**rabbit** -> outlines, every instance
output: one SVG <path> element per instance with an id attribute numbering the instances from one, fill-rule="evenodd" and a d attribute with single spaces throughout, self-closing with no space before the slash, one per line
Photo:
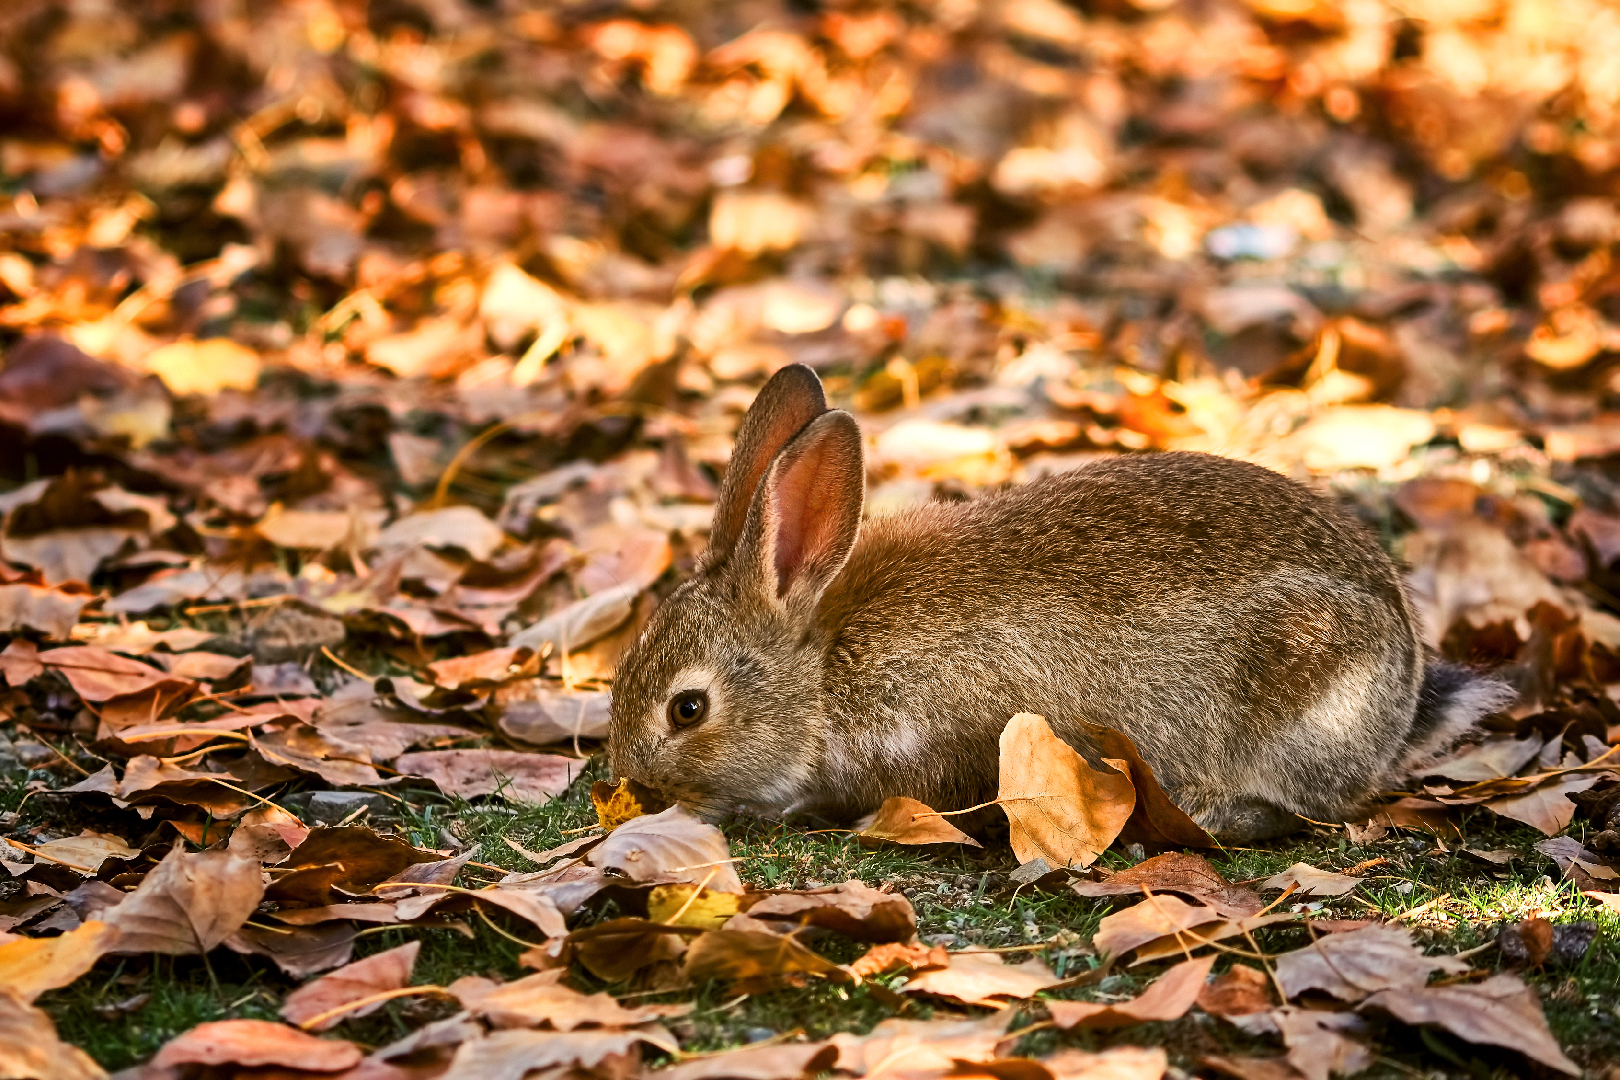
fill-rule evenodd
<path id="1" fill-rule="evenodd" d="M 1120 456 L 961 503 L 935 503 L 862 522 L 865 476 L 861 431 L 850 414 L 828 409 L 819 378 L 806 366 L 779 369 L 745 415 L 720 490 L 708 546 L 690 577 L 656 611 L 615 672 L 609 741 L 611 770 L 672 796 L 705 818 L 810 816 L 847 822 L 900 795 L 949 811 L 995 798 L 999 735 L 1013 713 L 1040 713 L 1067 742 L 1095 761 L 1087 727 L 1106 724 L 1129 735 L 1173 802 L 1219 839 L 1239 842 L 1282 835 L 1310 821 L 1342 822 L 1454 746 L 1511 696 L 1501 683 L 1426 655 L 1397 567 L 1361 525 L 1334 504 L 1284 476 L 1250 463 L 1189 451 Z"/>

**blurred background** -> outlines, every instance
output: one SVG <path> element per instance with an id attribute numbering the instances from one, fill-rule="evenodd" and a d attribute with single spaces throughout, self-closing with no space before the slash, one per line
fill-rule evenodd
<path id="1" fill-rule="evenodd" d="M 911 3 L 439 0 L 12 0 L 0 14 L 0 453 L 7 559 L 63 579 L 125 588 L 199 558 L 269 577 L 231 580 L 247 592 L 320 588 L 362 566 L 379 527 L 415 508 L 468 504 L 502 525 L 513 543 L 559 535 L 649 560 L 561 590 L 568 601 L 611 581 L 656 580 L 672 557 L 662 540 L 627 546 L 621 530 L 671 538 L 679 565 L 697 548 L 737 420 L 766 374 L 790 360 L 813 365 L 868 432 L 875 508 L 956 497 L 1117 452 L 1188 447 L 1247 457 L 1340 491 L 1386 536 L 1480 518 L 1530 601 L 1578 585 L 1577 609 L 1612 607 L 1608 557 L 1620 555 L 1614 463 L 1620 279 L 1610 257 L 1620 233 L 1620 6 L 1598 0 L 943 0 Z M 549 610 L 531 596 L 479 624 L 495 636 Z M 1435 641 L 1472 600 L 1432 597 Z M 417 599 L 445 598 L 449 570 L 414 578 Z"/>

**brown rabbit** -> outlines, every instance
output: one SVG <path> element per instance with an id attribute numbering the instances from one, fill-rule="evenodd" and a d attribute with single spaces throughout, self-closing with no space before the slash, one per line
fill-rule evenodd
<path id="1" fill-rule="evenodd" d="M 1425 656 L 1397 569 L 1370 535 L 1333 504 L 1268 469 L 1220 457 L 1182 452 L 1120 457 L 965 503 L 938 503 L 863 523 L 864 471 L 861 433 L 849 413 L 827 410 L 820 382 L 808 367 L 788 366 L 768 381 L 743 421 L 717 505 L 709 546 L 694 577 L 671 594 L 620 666 L 612 699 L 612 769 L 676 797 L 706 816 L 812 814 L 846 820 L 900 794 L 949 810 L 994 797 L 1000 731 L 1013 713 L 1036 712 L 1085 754 L 1088 723 L 1112 726 L 1130 735 L 1175 802 L 1219 837 L 1248 840 L 1293 831 L 1303 818 L 1340 822 L 1460 738 L 1509 695 L 1501 684 Z"/>

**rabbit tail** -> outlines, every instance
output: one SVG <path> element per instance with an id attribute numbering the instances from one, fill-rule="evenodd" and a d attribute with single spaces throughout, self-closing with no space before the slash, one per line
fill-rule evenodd
<path id="1" fill-rule="evenodd" d="M 1480 673 L 1462 665 L 1431 656 L 1426 661 L 1416 714 L 1398 766 L 1406 777 L 1421 777 L 1475 731 L 1482 718 L 1511 704 L 1516 692 L 1504 681 Z"/>

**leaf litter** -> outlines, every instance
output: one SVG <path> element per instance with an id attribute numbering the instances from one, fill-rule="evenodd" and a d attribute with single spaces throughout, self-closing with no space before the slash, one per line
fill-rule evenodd
<path id="1" fill-rule="evenodd" d="M 1604 459 L 1620 447 L 1612 408 L 1615 95 L 1601 60 L 1620 46 L 1607 13 L 1574 1 L 1396 6 L 1046 3 L 803 11 L 771 2 L 740 24 L 722 11 L 609 6 L 539 11 L 450 1 L 364 8 L 345 3 L 58 10 L 29 1 L 3 18 L 31 55 L 0 60 L 0 111 L 26 118 L 0 142 L 0 769 L 18 786 L 0 886 L 0 982 L 19 1075 L 101 1075 L 53 1035 L 36 1000 L 159 954 L 274 967 L 307 987 L 393 954 L 353 985 L 410 990 L 395 947 L 353 961 L 367 930 L 455 932 L 461 918 L 527 934 L 547 978 L 721 978 L 739 986 L 904 979 L 934 1003 L 1036 1001 L 994 986 L 1030 987 L 1048 977 L 995 954 L 953 952 L 917 940 L 917 911 L 858 881 L 796 890 L 747 888 L 760 879 L 719 830 L 670 810 L 653 793 L 603 785 L 599 835 L 555 847 L 537 871 L 489 879 L 489 851 L 462 850 L 457 822 L 399 839 L 397 809 L 427 805 L 520 809 L 569 795 L 607 732 L 607 693 L 618 656 L 701 549 L 739 412 L 769 370 L 800 359 L 874 436 L 873 500 L 899 509 L 1072 467 L 1099 454 L 1213 448 L 1291 472 L 1355 503 L 1409 566 L 1427 646 L 1502 671 L 1520 694 L 1478 743 L 1344 829 L 1358 843 L 1425 832 L 1444 846 L 1486 816 L 1521 823 L 1553 841 L 1536 849 L 1594 904 L 1619 910 L 1620 503 Z M 1290 1001 L 1260 995 L 1292 1062 L 1309 1076 L 1354 1065 L 1377 1016 L 1568 1068 L 1537 1022 L 1540 1003 L 1493 976 L 1312 914 L 1326 902 L 1376 895 L 1378 879 L 1302 863 L 1263 881 L 1229 883 L 1198 855 L 1209 843 L 1119 733 L 1098 730 L 1095 763 L 1022 718 L 1010 729 L 1000 802 L 1031 891 L 1067 884 L 1115 909 L 1086 947 L 1171 969 L 1311 935 L 1308 950 L 1267 954 Z M 485 1016 L 421 1027 L 424 1056 L 409 1067 L 496 1075 L 532 1060 L 606 1074 L 688 1039 L 487 1028 Z M 154 1068 L 282 1068 L 395 1076 L 389 1059 L 262 1020 L 224 1020 L 178 1035 Z M 1005 1078 L 1163 1074 L 1164 1052 L 1060 1049 L 1041 1064 L 963 1045 L 922 1065 L 840 1051 L 837 1071 Z M 992 831 L 899 802 L 880 809 L 865 839 L 1006 853 Z M 1501 962 L 1536 968 L 1579 961 L 1593 944 L 1581 926 L 1530 915 L 1503 924 Z M 683 1061 L 697 1075 L 794 1076 L 826 1067 L 824 1046 L 784 1043 Z M 878 942 L 864 967 L 822 955 L 823 942 Z M 952 1014 L 914 1040 L 947 1047 Z"/>

